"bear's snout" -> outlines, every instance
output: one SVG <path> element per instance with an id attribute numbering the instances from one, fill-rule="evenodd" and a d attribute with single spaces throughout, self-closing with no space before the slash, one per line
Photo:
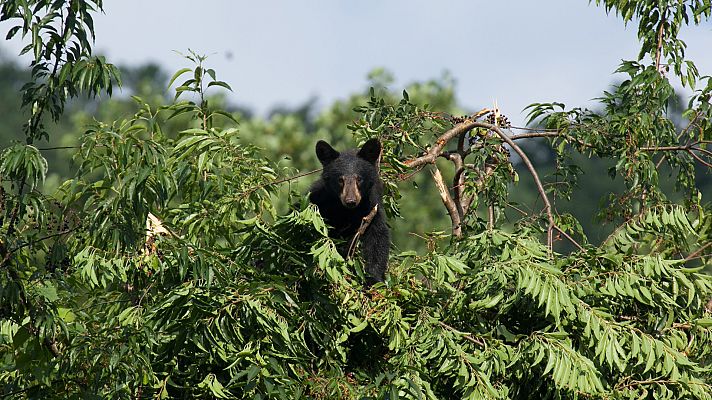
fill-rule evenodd
<path id="1" fill-rule="evenodd" d="M 361 194 L 359 189 L 360 177 L 353 175 L 348 176 L 344 176 L 340 177 L 339 181 L 341 188 L 340 198 L 341 202 L 345 207 L 350 208 L 354 208 L 358 206 L 361 201 Z"/>

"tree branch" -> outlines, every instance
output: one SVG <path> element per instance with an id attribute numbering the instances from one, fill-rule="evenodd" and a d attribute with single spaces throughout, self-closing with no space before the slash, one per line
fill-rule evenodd
<path id="1" fill-rule="evenodd" d="M 438 324 L 442 327 L 454 333 L 462 335 L 462 337 L 473 343 L 477 344 L 480 346 L 485 347 L 485 342 L 472 336 L 471 334 L 457 330 L 457 329 L 441 321 L 438 321 Z"/>
<path id="2" fill-rule="evenodd" d="M 444 146 L 452 139 L 469 131 L 477 126 L 478 122 L 469 119 L 457 124 L 438 138 L 433 146 L 423 156 L 413 159 L 405 161 L 404 164 L 411 168 L 415 168 L 423 166 L 427 164 L 433 164 L 438 157 L 442 154 Z"/>
<path id="3" fill-rule="evenodd" d="M 255 186 L 246 190 L 242 192 L 236 197 L 243 198 L 247 196 L 260 189 L 270 186 L 298 179 L 302 177 L 306 176 L 322 171 L 322 168 L 302 173 L 292 176 L 276 180 Z"/>
<path id="4" fill-rule="evenodd" d="M 687 152 L 695 159 L 700 163 L 704 165 L 709 168 L 712 168 L 712 163 L 707 162 L 700 157 L 701 156 L 696 155 L 692 149 L 687 149 Z"/>
<path id="5" fill-rule="evenodd" d="M 451 196 L 446 186 L 441 173 L 437 166 L 433 165 L 431 172 L 442 201 L 446 208 L 451 220 L 452 224 L 453 235 L 457 238 L 462 237 L 461 218 L 456 205 Z"/>
<path id="6" fill-rule="evenodd" d="M 658 36 L 658 41 L 656 51 L 655 66 L 658 73 L 662 74 L 662 69 L 660 61 L 661 60 L 663 41 L 663 36 L 666 16 L 663 12 L 663 15 L 659 23 Z"/>
<path id="7" fill-rule="evenodd" d="M 358 241 L 360 237 L 364 234 L 366 230 L 370 225 L 373 219 L 376 215 L 378 210 L 378 204 L 376 204 L 369 213 L 364 217 L 363 217 L 360 225 L 349 246 L 347 254 L 348 259 L 352 258 L 355 252 Z"/>
<path id="8" fill-rule="evenodd" d="M 454 138 L 464 134 L 475 128 L 483 128 L 494 133 L 516 152 L 532 176 L 538 191 L 542 199 L 549 226 L 547 230 L 547 244 L 549 251 L 553 251 L 553 231 L 555 230 L 559 232 L 579 249 L 583 249 L 573 238 L 557 226 L 554 219 L 553 209 L 537 172 L 527 155 L 514 141 L 514 139 L 506 134 L 496 125 L 474 120 L 479 116 L 483 115 L 491 111 L 486 109 L 477 113 L 475 117 L 467 118 L 450 129 L 438 138 L 433 146 L 422 156 L 403 162 L 411 168 L 417 168 L 427 164 L 434 164 L 436 159 L 443 155 L 446 144 Z M 461 219 L 456 205 L 444 184 L 440 171 L 436 167 L 432 173 L 442 200 L 450 215 L 453 227 L 453 235 L 460 238 L 461 232 Z M 526 137 L 548 137 L 561 135 L 561 132 L 533 132 L 520 135 L 515 138 L 520 139 Z"/>
<path id="9" fill-rule="evenodd" d="M 477 122 L 474 127 L 482 127 L 494 132 L 517 153 L 534 179 L 535 184 L 544 204 L 549 224 L 547 232 L 547 245 L 550 252 L 553 251 L 553 230 L 556 229 L 561 232 L 561 229 L 556 228 L 556 224 L 554 220 L 551 204 L 547 196 L 537 172 L 530 160 L 521 148 L 507 135 L 501 130 L 498 126 L 481 122 Z M 569 235 L 563 234 L 570 240 L 580 248 L 582 247 L 572 240 Z"/>
<path id="10" fill-rule="evenodd" d="M 465 170 L 462 155 L 459 153 L 449 153 L 447 157 L 455 166 L 455 173 L 453 179 L 453 188 L 454 196 L 453 200 L 457 210 L 460 219 L 462 220 L 466 212 L 463 202 L 463 192 L 465 181 Z M 465 136 L 462 134 L 461 138 Z"/>
<path id="11" fill-rule="evenodd" d="M 66 230 L 52 234 L 42 237 L 30 242 L 24 243 L 18 246 L 11 250 L 8 250 L 0 263 L 0 267 L 5 265 L 9 260 L 12 255 L 13 254 L 21 249 L 41 242 L 45 240 L 73 232 L 79 228 L 79 226 L 75 226 L 73 229 Z"/>
<path id="12" fill-rule="evenodd" d="M 712 246 L 712 242 L 708 242 L 697 250 L 685 257 L 683 261 L 687 262 L 693 259 L 694 259 L 700 254 L 707 248 L 711 246 Z"/>

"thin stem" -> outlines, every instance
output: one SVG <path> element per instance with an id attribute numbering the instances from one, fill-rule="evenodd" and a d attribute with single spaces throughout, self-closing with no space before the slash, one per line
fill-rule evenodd
<path id="1" fill-rule="evenodd" d="M 442 327 L 454 333 L 463 335 L 463 339 L 464 338 L 471 342 L 479 345 L 483 347 L 485 347 L 485 342 L 479 339 L 475 338 L 470 334 L 465 332 L 460 331 L 453 327 L 443 322 L 439 321 L 438 320 L 438 324 Z"/>
<path id="2" fill-rule="evenodd" d="M 712 246 L 712 242 L 708 242 L 697 250 L 687 256 L 683 261 L 687 262 L 693 259 L 694 259 L 700 254 L 707 248 L 711 246 Z"/>
<path id="3" fill-rule="evenodd" d="M 23 248 L 34 245 L 43 241 L 49 239 L 69 233 L 73 232 L 79 228 L 77 225 L 76 227 L 42 237 L 30 242 L 24 243 L 7 252 L 0 263 L 0 266 L 4 266 L 9 260 L 12 255 Z"/>
<path id="4" fill-rule="evenodd" d="M 695 159 L 700 163 L 708 167 L 708 168 L 712 168 L 712 163 L 710 163 L 702 159 L 700 156 L 696 155 L 692 149 L 687 149 L 687 152 Z"/>
<path id="5" fill-rule="evenodd" d="M 662 73 L 661 59 L 663 43 L 663 35 L 666 15 L 664 13 L 659 23 L 658 38 L 658 42 L 656 50 L 656 62 L 655 60 L 656 70 L 660 73 Z"/>
<path id="6" fill-rule="evenodd" d="M 70 149 L 79 149 L 82 147 L 80 146 L 58 146 L 54 147 L 48 147 L 38 148 L 38 150 L 43 151 L 53 150 Z"/>
<path id="7" fill-rule="evenodd" d="M 487 227 L 489 231 L 493 230 L 494 226 L 494 209 L 493 205 L 490 204 L 487 208 L 488 214 L 488 222 Z"/>
<path id="8" fill-rule="evenodd" d="M 369 213 L 364 217 L 363 217 L 359 227 L 350 244 L 347 254 L 347 259 L 353 258 L 359 238 L 364 234 L 366 230 L 370 225 L 373 219 L 376 215 L 378 211 L 378 204 L 376 204 Z"/>
<path id="9" fill-rule="evenodd" d="M 307 172 L 302 173 L 289 177 L 280 179 L 255 186 L 246 190 L 239 194 L 239 197 L 244 197 L 260 189 L 270 186 L 298 179 L 302 177 L 306 176 L 322 171 L 322 168 L 314 170 Z"/>
<path id="10" fill-rule="evenodd" d="M 22 199 L 20 198 L 24 189 L 25 184 L 25 180 L 23 179 L 20 184 L 18 192 L 18 201 L 13 210 L 9 222 L 7 232 L 7 237 L 11 237 L 15 231 L 15 225 L 17 221 L 22 204 Z"/>
<path id="11" fill-rule="evenodd" d="M 532 176 L 538 191 L 543 200 L 549 224 L 547 245 L 550 252 L 553 251 L 553 230 L 556 226 L 552 211 L 552 207 L 544 189 L 538 174 L 532 163 L 522 149 L 507 135 L 496 125 L 479 122 L 474 127 L 479 127 L 486 128 L 494 132 L 516 152 L 519 156 Z M 570 240 L 580 248 L 578 244 L 569 237 L 566 237 Z"/>

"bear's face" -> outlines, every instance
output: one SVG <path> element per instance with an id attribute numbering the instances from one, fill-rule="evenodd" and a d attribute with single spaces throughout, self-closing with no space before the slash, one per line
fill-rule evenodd
<path id="1" fill-rule="evenodd" d="M 326 188 L 340 199 L 341 204 L 345 207 L 352 209 L 357 207 L 362 203 L 364 193 L 368 193 L 378 178 L 375 166 L 380 155 L 381 147 L 380 142 L 376 139 L 370 139 L 358 151 L 352 150 L 341 153 L 335 150 L 326 141 L 319 141 L 316 145 L 316 154 L 324 168 L 322 175 Z"/>

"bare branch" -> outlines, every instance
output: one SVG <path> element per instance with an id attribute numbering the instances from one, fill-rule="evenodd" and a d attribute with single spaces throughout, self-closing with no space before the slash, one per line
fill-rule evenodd
<path id="1" fill-rule="evenodd" d="M 465 212 L 462 201 L 463 199 L 463 191 L 465 183 L 465 177 L 464 172 L 465 172 L 462 155 L 458 153 L 448 153 L 447 158 L 454 163 L 456 170 L 453 179 L 453 188 L 454 196 L 453 200 L 457 210 L 460 219 L 464 219 Z M 460 136 L 464 138 L 464 135 Z"/>
<path id="2" fill-rule="evenodd" d="M 494 207 L 490 204 L 487 209 L 488 211 L 488 225 L 487 223 L 488 230 L 492 230 L 494 227 Z"/>
<path id="3" fill-rule="evenodd" d="M 376 215 L 378 210 L 378 204 L 376 204 L 369 213 L 364 217 L 363 217 L 359 228 L 353 238 L 349 246 L 347 254 L 348 259 L 352 258 L 355 252 L 358 241 L 360 237 L 364 234 L 366 230 L 370 225 L 373 219 Z"/>
<path id="4" fill-rule="evenodd" d="M 558 131 L 533 131 L 535 132 L 524 133 L 511 135 L 510 138 L 513 140 L 517 140 L 531 138 L 541 138 L 558 137 L 564 135 Z"/>
<path id="5" fill-rule="evenodd" d="M 440 170 L 435 165 L 431 170 L 432 175 L 441 198 L 446 208 L 452 223 L 453 235 L 458 238 L 460 238 L 462 234 L 461 225 L 461 219 L 456 206 L 446 186 Z"/>
<path id="6" fill-rule="evenodd" d="M 658 73 L 662 74 L 662 68 L 660 60 L 661 60 L 663 41 L 663 35 L 665 24 L 665 13 L 659 23 L 658 41 L 656 51 L 656 56 L 655 63 L 656 69 Z"/>
<path id="7" fill-rule="evenodd" d="M 419 167 L 428 164 L 433 164 L 437 158 L 441 155 L 446 144 L 452 139 L 464 134 L 477 126 L 476 119 L 492 111 L 489 109 L 483 109 L 457 124 L 447 131 L 436 140 L 435 145 L 422 156 L 417 158 L 405 161 L 404 164 L 412 168 Z"/>
<path id="8" fill-rule="evenodd" d="M 496 125 L 478 121 L 472 117 L 457 124 L 438 138 L 433 146 L 422 156 L 403 162 L 410 167 L 417 168 L 427 164 L 434 164 L 436 159 L 443 155 L 446 144 L 454 138 L 464 134 L 475 128 L 483 128 L 493 132 L 516 152 L 532 176 L 538 191 L 544 203 L 544 208 L 549 225 L 547 232 L 547 243 L 549 250 L 553 252 L 553 234 L 554 228 L 580 249 L 583 249 L 577 242 L 557 226 L 554 219 L 553 209 L 536 170 L 526 154 L 514 141 L 513 137 L 519 139 L 527 137 L 548 137 L 561 135 L 561 132 L 535 132 L 514 136 L 507 135 Z M 453 235 L 461 237 L 461 219 L 457 207 L 445 185 L 440 171 L 435 167 L 432 173 L 442 200 L 450 215 L 453 226 Z M 483 110 L 475 115 L 480 116 L 492 110 Z"/>
<path id="9" fill-rule="evenodd" d="M 695 159 L 700 163 L 708 167 L 708 168 L 712 168 L 712 163 L 710 163 L 702 159 L 701 157 L 694 153 L 695 152 L 691 149 L 687 149 L 687 152 Z"/>
<path id="10" fill-rule="evenodd" d="M 686 257 L 685 257 L 684 261 L 689 261 L 696 258 L 699 254 L 700 254 L 707 248 L 711 246 L 712 246 L 712 242 L 708 242 L 697 250 L 692 253 Z"/>
<path id="11" fill-rule="evenodd" d="M 583 247 L 578 244 L 571 236 L 556 225 L 554 225 L 554 229 L 555 229 L 561 234 L 568 240 L 573 244 L 581 251 L 585 250 L 583 248 Z"/>
<path id="12" fill-rule="evenodd" d="M 457 124 L 438 138 L 433 146 L 423 156 L 403 162 L 403 163 L 412 168 L 416 168 L 428 164 L 433 164 L 437 158 L 441 155 L 446 144 L 452 139 L 469 131 L 477 126 L 478 122 L 469 119 Z"/>
<path id="13" fill-rule="evenodd" d="M 306 176 L 322 171 L 322 168 L 302 173 L 289 177 L 284 178 L 269 182 L 255 186 L 246 190 L 242 192 L 235 197 L 243 198 L 260 189 L 270 186 L 298 179 L 302 177 Z"/>
<path id="14" fill-rule="evenodd" d="M 474 126 L 486 128 L 494 132 L 517 153 L 534 179 L 535 184 L 544 203 L 545 209 L 549 223 L 547 244 L 550 252 L 553 250 L 553 230 L 556 226 L 553 215 L 551 204 L 547 196 L 537 172 L 530 160 L 521 148 L 507 135 L 496 125 L 479 122 Z"/>

